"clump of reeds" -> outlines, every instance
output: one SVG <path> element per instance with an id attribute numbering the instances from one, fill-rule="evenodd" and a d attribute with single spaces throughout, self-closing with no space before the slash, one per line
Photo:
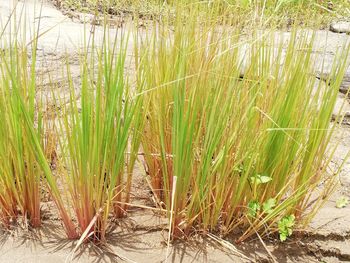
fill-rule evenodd
<path id="1" fill-rule="evenodd" d="M 22 215 L 25 220 L 28 219 L 31 226 L 36 227 L 40 226 L 41 221 L 40 216 L 40 195 L 41 173 L 35 155 L 31 146 L 32 142 L 28 135 L 28 125 L 32 125 L 39 139 L 41 135 L 40 124 L 40 117 L 36 111 L 35 96 L 35 79 L 34 66 L 30 67 L 28 60 L 27 49 L 16 42 L 12 42 L 0 55 L 0 115 L 1 119 L 0 132 L 1 135 L 0 146 L 0 210 L 2 223 L 8 227 L 17 220 L 18 215 Z"/>
<path id="2" fill-rule="evenodd" d="M 130 87 L 125 71 L 125 64 L 128 36 L 118 32 L 115 39 L 105 38 L 102 47 L 97 47 L 94 43 L 86 46 L 86 51 L 81 57 L 81 83 L 78 87 L 73 84 L 68 61 L 65 75 L 68 79 L 69 91 L 69 102 L 63 106 L 63 112 L 62 117 L 59 121 L 60 125 L 60 134 L 64 134 L 60 140 L 60 148 L 64 169 L 60 169 L 64 175 L 62 179 L 65 186 L 64 191 L 69 194 L 70 199 L 77 221 L 78 231 L 80 235 L 85 231 L 90 238 L 98 242 L 104 242 L 109 217 L 111 213 L 117 218 L 125 216 L 130 193 L 132 172 L 140 142 L 138 130 L 138 125 L 142 119 L 138 116 L 142 110 L 142 98 L 130 100 L 134 92 Z M 78 90 L 80 97 L 76 96 Z"/>
<path id="3" fill-rule="evenodd" d="M 195 14 L 184 22 L 179 17 L 173 34 L 167 26 L 158 26 L 143 42 L 140 48 L 139 85 L 143 90 L 139 95 L 145 97 L 144 124 L 142 143 L 145 164 L 155 195 L 170 211 L 172 198 L 174 194 L 174 204 L 172 232 L 175 237 L 187 235 L 195 229 L 207 231 L 218 231 L 223 234 L 242 231 L 239 242 L 257 232 L 264 234 L 279 231 L 282 239 L 290 235 L 294 224 L 308 221 L 324 199 L 316 199 L 310 209 L 310 197 L 323 181 L 322 196 L 332 189 L 335 175 L 329 176 L 328 164 L 332 156 L 324 155 L 334 127 L 329 123 L 341 80 L 346 67 L 347 48 L 342 51 L 340 58 L 333 66 L 332 74 L 333 82 L 327 81 L 327 88 L 316 84 L 314 61 L 312 56 L 313 36 L 300 32 L 291 34 L 286 47 L 282 40 L 277 43 L 275 34 L 258 33 L 252 38 L 239 36 L 235 31 L 208 23 L 198 22 Z M 172 192 L 173 179 L 177 176 L 176 191 Z M 308 214 L 302 213 L 309 208 Z"/>
<path id="4" fill-rule="evenodd" d="M 94 38 L 82 53 L 80 73 L 81 81 L 79 85 L 73 82 L 68 59 L 64 67 L 64 76 L 67 80 L 69 94 L 58 94 L 53 90 L 45 100 L 43 91 L 38 90 L 37 60 L 36 53 L 39 33 L 27 44 L 23 43 L 24 37 L 16 35 L 9 39 L 0 37 L 5 48 L 0 54 L 0 115 L 2 119 L 0 147 L 0 221 L 8 228 L 20 215 L 34 227 L 40 226 L 41 220 L 40 211 L 41 193 L 44 188 L 48 190 L 57 206 L 68 238 L 88 237 L 97 242 L 104 242 L 108 220 L 111 214 L 118 218 L 126 215 L 130 197 L 131 179 L 140 141 L 139 127 L 142 123 L 142 97 L 131 99 L 135 90 L 131 89 L 125 71 L 125 63 L 128 37 L 121 33 L 114 39 L 109 39 L 106 28 L 106 37 L 101 47 L 96 47 Z M 50 110 L 49 103 L 57 106 Z"/>
<path id="5" fill-rule="evenodd" d="M 39 36 L 37 28 L 27 43 L 27 35 L 23 33 L 22 26 L 26 29 L 26 23 L 17 17 L 14 10 L 5 26 L 1 29 L 0 38 L 1 49 L 0 56 L 0 115 L 2 122 L 0 129 L 1 138 L 0 143 L 0 221 L 6 228 L 17 222 L 20 217 L 27 226 L 27 221 L 31 227 L 39 227 L 41 223 L 41 215 L 40 206 L 42 190 L 48 187 L 54 201 L 60 209 L 60 214 L 65 226 L 69 238 L 76 238 L 75 229 L 64 205 L 56 180 L 51 171 L 48 153 L 49 147 L 47 135 L 50 131 L 45 120 L 41 96 L 37 86 L 37 45 Z"/>
<path id="6" fill-rule="evenodd" d="M 31 227 L 39 227 L 41 223 L 40 203 L 41 199 L 41 190 L 45 185 L 43 168 L 47 163 L 44 153 L 44 145 L 41 143 L 45 132 L 42 112 L 40 103 L 37 99 L 36 77 L 36 53 L 38 37 L 35 33 L 29 44 L 24 43 L 26 38 L 20 29 L 22 25 L 14 18 L 10 17 L 8 22 L 1 32 L 0 39 L 2 50 L 0 54 L 0 112 L 2 123 L 0 127 L 1 138 L 0 143 L 0 204 L 1 222 L 8 228 L 21 217 L 24 223 L 28 222 Z M 52 187 L 55 188 L 55 183 L 48 168 L 47 180 L 52 183 Z"/>
<path id="7" fill-rule="evenodd" d="M 28 45 L 20 45 L 16 40 L 10 41 L 6 50 L 0 52 L 0 136 L 0 221 L 7 227 L 21 215 L 34 227 L 40 226 L 40 189 L 46 185 L 57 207 L 69 238 L 88 237 L 97 242 L 105 242 L 110 215 L 117 218 L 125 216 L 129 205 L 133 168 L 140 147 L 155 198 L 170 212 L 173 237 L 186 236 L 196 229 L 224 234 L 240 231 L 239 242 L 256 233 L 265 234 L 278 231 L 282 241 L 290 235 L 295 224 L 307 223 L 333 188 L 338 170 L 329 175 L 329 165 L 332 155 L 325 155 L 334 127 L 330 121 L 338 90 L 346 68 L 349 48 L 342 50 L 325 85 L 316 85 L 314 58 L 312 50 L 314 36 L 301 32 L 293 32 L 287 42 L 277 41 L 275 34 L 258 32 L 244 37 L 231 28 L 216 23 L 216 13 L 206 21 L 197 19 L 198 12 L 190 15 L 175 17 L 170 26 L 164 20 L 155 26 L 146 37 L 135 35 L 135 87 L 130 84 L 129 74 L 125 72 L 129 36 L 124 32 L 117 34 L 115 39 L 110 39 L 107 28 L 101 47 L 91 38 L 80 58 L 80 85 L 74 82 L 68 59 L 64 67 L 64 75 L 69 89 L 68 102 L 60 96 L 54 96 L 54 103 L 60 110 L 57 120 L 47 120 L 42 111 L 42 101 L 36 99 L 36 51 L 37 37 Z M 322 198 L 311 200 L 317 189 Z M 29 46 L 32 60 L 28 60 Z"/>

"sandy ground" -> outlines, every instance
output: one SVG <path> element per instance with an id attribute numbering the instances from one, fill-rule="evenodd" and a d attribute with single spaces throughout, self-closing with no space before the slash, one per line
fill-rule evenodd
<path id="1" fill-rule="evenodd" d="M 0 242 L 0 262 L 48 262 L 52 263 L 67 262 L 72 258 L 76 262 L 165 262 L 166 252 L 166 220 L 155 213 L 151 211 L 136 209 L 130 213 L 129 217 L 116 223 L 114 229 L 110 229 L 108 238 L 109 244 L 103 248 L 99 248 L 92 245 L 85 245 L 81 247 L 72 255 L 76 243 L 65 240 L 59 220 L 54 216 L 54 205 L 50 203 L 45 203 L 43 209 L 49 219 L 40 230 L 30 231 L 24 231 L 20 228 L 10 233 L 1 233 Z M 350 262 L 350 206 L 341 209 L 335 208 L 335 202 L 341 195 L 350 196 L 350 160 L 344 167 L 339 179 L 339 189 L 319 212 L 306 231 L 301 234 L 296 233 L 292 239 L 284 243 L 280 243 L 274 238 L 265 241 L 267 248 L 272 254 L 277 262 Z M 26 41 L 30 40 L 33 33 L 32 26 L 38 26 L 41 8 L 40 32 L 45 32 L 40 39 L 38 47 L 38 59 L 42 72 L 50 72 L 56 83 L 63 81 L 56 73 L 68 53 L 72 63 L 71 68 L 76 77 L 75 81 L 79 81 L 79 64 L 77 54 L 78 50 L 83 46 L 91 31 L 91 25 L 86 25 L 72 20 L 64 15 L 51 4 L 46 2 L 41 6 L 39 1 L 27 0 L 18 4 L 16 13 L 19 17 L 22 9 L 26 14 L 27 22 L 21 24 L 22 32 L 26 32 Z M 236 246 L 237 251 L 209 238 L 197 235 L 188 240 L 179 242 L 171 245 L 171 252 L 168 262 L 268 262 L 272 260 L 259 240 L 252 240 Z M 349 35 L 332 33 L 327 31 L 317 31 L 314 52 L 317 68 L 321 70 L 321 61 L 325 61 L 323 73 L 329 73 L 331 63 L 335 57 L 337 50 L 350 40 Z M 340 141 L 334 159 L 335 164 L 340 163 L 345 157 L 350 148 L 350 127 L 345 119 L 344 123 L 337 131 L 332 139 L 333 146 Z M 143 178 L 142 169 L 138 169 L 137 179 L 134 183 L 134 187 L 139 196 L 135 196 L 134 200 L 147 198 L 148 192 Z M 14 6 L 10 0 L 0 0 L 0 26 L 4 26 L 12 12 Z M 103 28 L 98 26 L 94 28 L 95 37 L 102 39 L 103 35 Z M 342 86 L 343 94 L 347 88 L 350 78 L 350 68 Z M 278 38 L 288 39 L 290 32 L 278 32 Z M 343 113 L 350 113 L 350 105 L 346 98 L 346 102 Z M 116 28 L 109 31 L 112 36 L 122 30 Z M 336 114 L 344 96 L 340 93 Z M 7 29 L 3 36 L 9 37 L 11 31 Z M 131 37 L 129 47 L 133 46 Z M 64 89 L 58 92 L 64 94 Z M 58 85 L 54 87 L 61 87 L 65 85 Z"/>

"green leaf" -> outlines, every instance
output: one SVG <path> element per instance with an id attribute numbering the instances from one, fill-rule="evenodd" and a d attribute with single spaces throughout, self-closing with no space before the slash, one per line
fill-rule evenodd
<path id="1" fill-rule="evenodd" d="M 286 240 L 287 239 L 287 235 L 284 233 L 280 233 L 280 239 L 282 242 Z"/>
<path id="2" fill-rule="evenodd" d="M 340 197 L 336 202 L 336 207 L 338 208 L 342 208 L 346 207 L 349 203 L 349 198 L 344 196 Z"/>
<path id="3" fill-rule="evenodd" d="M 272 178 L 268 176 L 264 175 L 263 174 L 260 178 L 262 184 L 268 183 L 268 182 L 272 181 Z"/>
<path id="4" fill-rule="evenodd" d="M 248 209 L 249 207 L 248 214 L 251 217 L 256 217 L 257 212 L 260 210 L 260 205 L 258 201 L 250 201 L 248 204 Z"/>
<path id="5" fill-rule="evenodd" d="M 293 232 L 292 229 L 295 224 L 295 216 L 293 215 L 283 217 L 278 223 L 278 226 L 280 238 L 281 241 L 285 241 L 289 235 L 290 236 L 291 236 Z"/>
<path id="6" fill-rule="evenodd" d="M 257 175 L 253 176 L 250 178 L 252 183 L 254 183 L 258 185 L 261 184 L 265 184 L 273 180 L 272 179 L 272 178 L 264 174 L 263 175 L 259 174 L 255 174 Z"/>
<path id="7" fill-rule="evenodd" d="M 269 199 L 265 202 L 263 204 L 263 209 L 264 213 L 267 213 L 268 214 L 272 212 L 274 207 L 276 206 L 276 199 L 272 198 Z"/>

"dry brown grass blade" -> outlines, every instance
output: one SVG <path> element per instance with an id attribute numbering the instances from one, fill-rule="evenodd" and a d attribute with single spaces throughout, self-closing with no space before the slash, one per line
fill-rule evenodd
<path id="1" fill-rule="evenodd" d="M 68 255 L 65 261 L 66 262 L 70 262 L 73 260 L 74 254 L 81 245 L 82 245 L 86 238 L 88 238 L 94 233 L 92 232 L 89 234 L 90 231 L 103 211 L 103 210 L 104 209 L 100 208 L 91 221 L 88 226 L 85 230 L 83 234 L 81 236 L 77 243 L 77 244 L 73 250 L 70 255 Z"/>
<path id="2" fill-rule="evenodd" d="M 169 222 L 169 229 L 167 242 L 167 246 L 165 262 L 168 262 L 169 257 L 170 243 L 172 231 L 173 223 L 173 215 L 175 199 L 176 187 L 177 180 L 177 176 L 173 176 L 172 194 L 171 203 L 170 217 Z"/>
<path id="3" fill-rule="evenodd" d="M 254 260 L 249 258 L 238 250 L 233 244 L 221 238 L 210 233 L 207 233 L 207 236 L 211 239 L 230 251 L 234 254 L 235 254 L 251 262 L 254 262 Z"/>
<path id="4" fill-rule="evenodd" d="M 267 247 L 263 240 L 257 231 L 254 228 L 254 232 L 255 231 L 258 238 L 264 248 L 273 262 L 276 263 L 277 263 L 277 261 L 270 251 Z"/>

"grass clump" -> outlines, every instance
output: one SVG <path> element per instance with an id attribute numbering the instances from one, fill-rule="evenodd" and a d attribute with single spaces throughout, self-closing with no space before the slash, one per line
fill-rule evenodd
<path id="1" fill-rule="evenodd" d="M 37 77 L 36 72 L 36 55 L 38 35 L 35 33 L 29 44 L 24 44 L 25 34 L 21 35 L 21 25 L 15 17 L 10 17 L 7 23 L 1 32 L 0 39 L 2 50 L 0 54 L 0 114 L 2 121 L 0 128 L 1 137 L 0 144 L 0 205 L 1 221 L 6 227 L 10 227 L 20 217 L 32 227 L 39 227 L 41 223 L 41 213 L 40 209 L 41 193 L 46 190 L 47 184 L 55 202 L 60 209 L 60 214 L 65 225 L 69 237 L 75 237 L 74 229 L 65 209 L 55 179 L 52 174 L 46 154 L 47 147 L 45 138 L 47 132 L 41 98 L 36 86 Z"/>
<path id="2" fill-rule="evenodd" d="M 283 228 L 286 218 L 293 218 L 299 224 L 308 222 L 324 199 L 320 198 L 310 207 L 310 198 L 321 182 L 325 183 L 321 191 L 325 196 L 333 186 L 335 176 L 328 174 L 328 164 L 331 157 L 325 155 L 330 136 L 334 128 L 330 122 L 340 83 L 346 68 L 347 47 L 342 52 L 338 62 L 334 62 L 332 74 L 333 81 L 326 87 L 316 84 L 312 52 L 313 36 L 294 32 L 284 48 L 283 42 L 275 42 L 276 37 L 273 33 L 257 34 L 251 39 L 243 38 L 228 29 L 216 27 L 210 24 L 198 24 L 193 18 L 184 24 L 178 21 L 174 34 L 165 26 L 155 29 L 152 35 L 147 37 L 140 49 L 138 82 L 143 90 L 139 95 L 145 98 L 145 122 L 142 140 L 146 168 L 154 193 L 160 204 L 170 210 L 172 197 L 174 197 L 172 232 L 175 237 L 187 235 L 198 228 L 205 231 L 218 231 L 222 234 L 240 232 L 239 242 L 258 232 L 264 235 L 284 228 L 283 237 L 291 233 L 290 224 Z M 177 176 L 176 191 L 172 192 L 172 185 Z M 308 215 L 303 212 L 310 208 Z"/>
<path id="3" fill-rule="evenodd" d="M 287 42 L 279 40 L 277 34 L 257 32 L 243 36 L 235 29 L 222 26 L 214 11 L 206 21 L 197 19 L 203 12 L 193 9 L 189 16 L 176 16 L 174 21 L 155 24 L 154 28 L 143 35 L 135 35 L 135 87 L 129 80 L 130 74 L 125 72 L 129 37 L 125 32 L 118 32 L 113 40 L 106 28 L 102 46 L 98 47 L 92 35 L 80 58 L 80 85 L 75 84 L 68 59 L 62 73 L 69 88 L 67 104 L 60 96 L 54 98 L 55 105 L 59 105 L 58 119 L 50 122 L 44 116 L 40 99 L 36 99 L 36 38 L 31 43 L 31 64 L 27 55 L 29 51 L 15 41 L 0 56 L 0 116 L 3 122 L 0 128 L 0 202 L 1 223 L 8 227 L 21 214 L 34 227 L 40 226 L 40 191 L 47 185 L 59 212 L 69 238 L 89 238 L 96 242 L 105 242 L 111 216 L 118 218 L 125 216 L 129 205 L 133 170 L 139 150 L 143 151 L 142 155 L 152 190 L 158 205 L 168 210 L 174 238 L 186 236 L 197 230 L 218 232 L 222 234 L 239 233 L 238 242 L 256 233 L 263 235 L 278 231 L 282 241 L 291 235 L 294 227 L 308 222 L 326 199 L 312 199 L 317 190 L 323 198 L 329 195 L 334 186 L 334 180 L 339 171 L 331 171 L 329 165 L 332 155 L 325 156 L 330 138 L 335 128 L 330 122 L 338 91 L 347 66 L 349 47 L 342 49 L 324 86 L 316 81 L 313 47 L 315 35 L 294 31 L 290 34 Z M 53 152 L 50 147 L 55 144 L 55 134 L 60 148 Z M 53 158 L 57 158 L 55 172 L 50 165 Z"/>
<path id="4" fill-rule="evenodd" d="M 40 204 L 43 190 L 48 190 L 56 204 L 68 238 L 73 239 L 85 236 L 96 242 L 105 242 L 107 227 L 111 213 L 116 218 L 125 216 L 130 198 L 132 174 L 140 142 L 139 127 L 142 123 L 142 115 L 138 115 L 141 110 L 143 98 L 131 100 L 133 93 L 124 70 L 128 37 L 123 33 L 114 39 L 105 38 L 101 48 L 97 48 L 94 42 L 86 49 L 81 57 L 80 86 L 74 83 L 68 60 L 64 70 L 64 76 L 67 81 L 69 93 L 57 95 L 53 92 L 51 101 L 42 97 L 37 87 L 38 77 L 36 73 L 36 51 L 37 37 L 32 41 L 33 45 L 28 48 L 16 40 L 6 45 L 10 47 L 0 54 L 0 113 L 3 123 L 0 127 L 0 185 L 0 214 L 2 224 L 9 228 L 21 215 L 33 228 L 41 225 Z M 51 103 L 56 104 L 57 113 L 51 110 L 48 114 L 59 118 L 49 118 L 44 111 L 44 106 Z M 69 99 L 65 101 L 67 94 Z"/>
<path id="5" fill-rule="evenodd" d="M 32 125 L 39 140 L 42 135 L 41 124 L 41 116 L 36 112 L 35 93 L 35 78 L 34 67 L 30 68 L 27 54 L 28 50 L 15 42 L 9 48 L 7 47 L 0 55 L 0 115 L 2 122 L 0 129 L 1 138 L 0 143 L 0 210 L 2 223 L 8 227 L 17 220 L 18 215 L 22 215 L 25 221 L 27 219 L 32 227 L 38 227 L 41 223 L 40 212 L 41 172 L 32 147 L 32 141 L 28 135 L 28 125 Z"/>
<path id="6" fill-rule="evenodd" d="M 133 131 L 138 127 L 140 119 L 136 116 L 141 113 L 142 97 L 135 100 L 130 99 L 133 93 L 124 70 L 128 37 L 122 33 L 118 33 L 115 39 L 105 38 L 101 48 L 96 47 L 94 43 L 87 47 L 81 59 L 81 85 L 77 87 L 72 82 L 70 69 L 67 61 L 66 77 L 69 81 L 70 92 L 68 105 L 63 106 L 63 117 L 59 120 L 60 126 L 60 134 L 66 135 L 61 137 L 60 144 L 62 155 L 62 162 L 64 169 L 61 170 L 65 187 L 64 192 L 69 194 L 69 200 L 72 205 L 80 234 L 86 231 L 88 237 L 97 242 L 105 242 L 108 222 L 111 212 L 116 219 L 125 216 L 130 196 L 131 178 L 139 144 L 138 133 Z M 80 100 L 78 95 L 76 89 L 80 95 Z"/>

